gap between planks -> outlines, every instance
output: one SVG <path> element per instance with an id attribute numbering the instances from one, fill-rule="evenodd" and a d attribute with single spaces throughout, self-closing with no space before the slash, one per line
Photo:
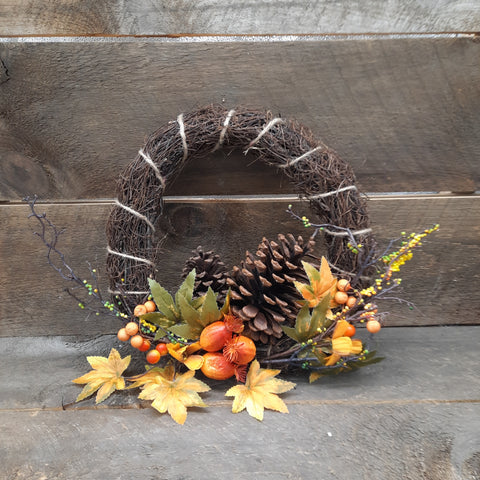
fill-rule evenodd
<path id="1" fill-rule="evenodd" d="M 480 34 L 476 32 L 441 32 L 419 33 L 399 33 L 356 33 L 343 34 L 339 33 L 323 34 L 220 34 L 213 35 L 205 34 L 190 34 L 186 33 L 159 35 L 114 34 L 108 35 L 34 35 L 6 35 L 0 37 L 0 43 L 106 43 L 129 42 L 170 43 L 231 43 L 238 42 L 249 43 L 254 42 L 258 43 L 265 42 L 265 43 L 323 41 L 376 40 L 409 39 L 467 38 L 476 39 Z"/>
<path id="2" fill-rule="evenodd" d="M 395 400 L 351 401 L 351 400 L 294 400 L 283 399 L 284 403 L 291 406 L 296 405 L 320 406 L 333 405 L 343 405 L 352 407 L 359 406 L 378 406 L 382 405 L 393 406 L 418 405 L 440 405 L 463 404 L 480 404 L 480 398 L 478 399 L 417 399 L 411 400 L 407 399 Z M 47 412 L 70 411 L 99 410 L 133 410 L 146 409 L 152 407 L 148 403 L 140 401 L 137 403 L 122 405 L 105 405 L 71 406 L 70 404 L 56 407 L 38 407 L 16 408 L 1 408 L 0 413 L 32 413 Z M 207 403 L 206 408 L 226 407 L 230 407 L 232 403 L 231 399 Z"/>
<path id="3" fill-rule="evenodd" d="M 235 203 L 258 202 L 300 202 L 298 195 L 292 194 L 290 195 L 210 195 L 188 196 L 166 196 L 162 198 L 165 203 Z M 361 195 L 370 201 L 399 200 L 420 200 L 457 199 L 480 199 L 480 191 L 470 194 L 458 194 L 450 192 L 410 192 L 374 193 L 361 193 Z M 76 205 L 80 204 L 91 205 L 105 205 L 114 204 L 115 200 L 110 198 L 104 199 L 52 200 L 45 200 L 37 199 L 36 205 Z M 26 205 L 26 201 L 0 201 L 0 206 L 11 206 Z"/>

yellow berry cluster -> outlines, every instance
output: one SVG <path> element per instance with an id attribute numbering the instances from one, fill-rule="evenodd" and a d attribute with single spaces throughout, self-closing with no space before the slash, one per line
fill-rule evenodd
<path id="1" fill-rule="evenodd" d="M 393 272 L 398 272 L 401 266 L 403 265 L 412 258 L 413 254 L 412 250 L 418 246 L 422 246 L 422 239 L 439 228 L 439 224 L 435 224 L 432 228 L 426 229 L 421 233 L 411 233 L 406 241 L 403 241 L 401 248 L 397 251 L 383 257 L 382 259 L 385 264 L 388 264 L 388 269 L 385 275 L 386 280 L 390 280 Z"/>

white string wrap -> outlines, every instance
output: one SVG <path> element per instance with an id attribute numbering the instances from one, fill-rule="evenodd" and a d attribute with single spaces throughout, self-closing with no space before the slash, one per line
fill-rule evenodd
<path id="1" fill-rule="evenodd" d="M 349 236 L 351 235 L 355 236 L 364 235 L 371 232 L 372 230 L 371 228 L 361 229 L 363 230 L 351 231 L 348 232 L 344 231 L 338 232 L 332 231 L 326 228 L 321 229 L 323 232 L 333 236 Z"/>
<path id="2" fill-rule="evenodd" d="M 278 117 L 271 120 L 258 135 L 255 139 L 251 141 L 248 147 L 244 152 L 245 156 L 253 146 L 274 126 L 278 124 L 285 124 L 285 121 L 281 118 L 278 118 Z"/>
<path id="3" fill-rule="evenodd" d="M 157 178 L 161 184 L 162 188 L 165 189 L 165 180 L 163 176 L 161 174 L 159 168 L 155 164 L 148 154 L 145 154 L 141 148 L 138 153 L 154 171 Z"/>
<path id="4" fill-rule="evenodd" d="M 188 154 L 188 149 L 185 132 L 185 128 L 183 120 L 183 113 L 177 116 L 177 122 L 179 125 L 179 133 L 182 139 L 183 149 L 183 160 L 184 162 L 187 158 Z"/>
<path id="5" fill-rule="evenodd" d="M 142 220 L 151 228 L 152 232 L 155 232 L 155 228 L 153 224 L 146 216 L 127 206 L 123 204 L 116 199 L 115 202 L 116 205 L 122 208 L 133 215 Z"/>
<path id="6" fill-rule="evenodd" d="M 108 289 L 108 293 L 115 295 L 143 295 L 150 294 L 150 291 L 124 291 L 114 290 Z"/>
<path id="7" fill-rule="evenodd" d="M 330 192 L 308 196 L 309 199 L 314 199 L 323 198 L 338 194 L 338 193 L 350 190 L 357 190 L 357 187 L 353 185 L 349 186 L 343 187 Z"/>
<path id="8" fill-rule="evenodd" d="M 120 257 L 134 260 L 138 262 L 145 263 L 151 266 L 155 266 L 153 262 L 147 259 L 126 254 L 116 251 L 107 246 L 107 252 L 113 255 L 120 256 Z"/>
<path id="9" fill-rule="evenodd" d="M 225 135 L 230 121 L 235 112 L 235 110 L 233 109 L 229 111 L 223 124 L 223 128 L 221 131 L 219 139 L 216 145 L 212 151 L 213 152 L 214 152 L 220 148 L 223 144 Z"/>
<path id="10" fill-rule="evenodd" d="M 319 146 L 305 153 L 300 156 L 289 161 L 283 165 L 279 166 L 282 168 L 286 168 L 290 167 L 294 165 L 305 158 L 309 157 L 311 155 L 316 152 L 320 150 L 323 150 L 324 148 L 323 146 Z"/>

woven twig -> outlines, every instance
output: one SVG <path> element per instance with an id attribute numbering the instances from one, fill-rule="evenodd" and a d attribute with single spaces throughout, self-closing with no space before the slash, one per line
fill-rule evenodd
<path id="1" fill-rule="evenodd" d="M 329 229 L 325 234 L 328 251 L 327 256 L 331 264 L 341 271 L 355 274 L 366 256 L 370 255 L 375 247 L 366 206 L 355 185 L 355 178 L 352 168 L 327 146 L 314 138 L 310 130 L 296 122 L 273 116 L 271 112 L 239 108 L 228 110 L 221 106 L 214 105 L 181 115 L 152 133 L 133 162 L 128 165 L 118 181 L 117 199 L 107 223 L 108 252 L 107 267 L 111 291 L 119 294 L 127 311 L 146 298 L 148 287 L 148 276 L 154 276 L 156 255 L 161 242 L 155 242 L 156 238 L 165 238 L 156 223 L 162 214 L 164 190 L 181 171 L 187 160 L 203 158 L 222 147 L 251 153 L 264 162 L 281 170 L 293 183 L 300 198 L 306 199 L 320 222 L 347 228 L 355 235 L 356 240 L 364 245 L 360 255 L 353 254 L 348 247 L 349 236 Z"/>

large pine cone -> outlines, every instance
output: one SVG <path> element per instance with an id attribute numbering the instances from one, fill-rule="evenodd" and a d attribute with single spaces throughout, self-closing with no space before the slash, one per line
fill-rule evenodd
<path id="1" fill-rule="evenodd" d="M 292 234 L 286 235 L 279 234 L 278 242 L 270 241 L 264 238 L 255 255 L 247 251 L 245 260 L 240 267 L 234 267 L 232 272 L 226 283 L 231 287 L 231 310 L 245 321 L 245 335 L 265 344 L 273 344 L 283 336 L 282 324 L 293 326 L 300 307 L 299 302 L 302 298 L 296 289 L 293 282 L 298 281 L 307 282 L 307 277 L 300 262 L 315 244 L 311 238 L 306 243 L 300 235 L 296 240 Z"/>
<path id="2" fill-rule="evenodd" d="M 192 252 L 192 256 L 186 262 L 183 271 L 183 278 L 185 278 L 192 269 L 196 270 L 194 293 L 195 296 L 204 296 L 210 286 L 215 293 L 218 293 L 217 301 L 222 303 L 225 299 L 228 288 L 226 284 L 226 280 L 228 275 L 227 269 L 223 261 L 221 261 L 220 256 L 212 251 L 204 252 L 202 247 L 198 245 L 197 249 Z"/>

